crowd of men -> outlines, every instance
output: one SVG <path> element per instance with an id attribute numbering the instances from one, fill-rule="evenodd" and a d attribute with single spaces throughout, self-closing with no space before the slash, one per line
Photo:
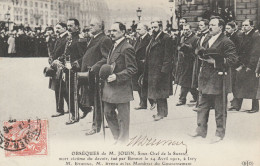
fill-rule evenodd
<path id="1" fill-rule="evenodd" d="M 40 30 L 42 29 L 38 28 L 35 28 L 34 32 L 31 28 L 27 27 L 19 26 L 10 31 L 8 31 L 5 29 L 1 29 L 0 32 L 0 56 L 3 57 L 48 57 L 47 46 L 46 37 L 46 33 Z"/>
<path id="2" fill-rule="evenodd" d="M 247 113 L 254 113 L 259 111 L 260 86 L 258 78 L 260 74 L 260 47 L 260 33 L 254 28 L 253 21 L 246 19 L 242 24 L 241 31 L 235 22 L 226 23 L 219 16 L 201 20 L 198 24 L 198 31 L 194 32 L 190 24 L 183 18 L 179 20 L 180 29 L 164 32 L 162 22 L 157 20 L 151 22 L 151 28 L 141 22 L 137 24 L 135 35 L 130 36 L 126 35 L 126 26 L 120 22 L 113 23 L 109 30 L 109 34 L 104 34 L 104 25 L 101 19 L 91 19 L 89 30 L 85 32 L 84 38 L 80 38 L 79 23 L 78 19 L 70 19 L 65 23 L 58 23 L 54 28 L 46 28 L 49 34 L 48 48 L 50 68 L 45 68 L 45 75 L 50 77 L 49 87 L 55 91 L 56 101 L 56 113 L 51 117 L 58 117 L 64 115 L 64 99 L 68 106 L 70 116 L 67 125 L 73 124 L 86 116 L 93 110 L 93 118 L 92 129 L 85 135 L 90 135 L 100 132 L 104 125 L 104 116 L 117 143 L 123 143 L 128 141 L 129 137 L 130 109 L 130 102 L 133 98 L 133 91 L 138 91 L 140 103 L 136 110 L 147 109 L 149 100 L 151 110 L 157 107 L 157 113 L 152 117 L 156 122 L 168 116 L 168 98 L 177 90 L 173 88 L 173 83 L 180 87 L 180 96 L 176 106 L 186 105 L 186 98 L 189 91 L 193 97 L 192 102 L 197 103 L 194 109 L 197 113 L 197 130 L 190 135 L 194 137 L 207 137 L 207 125 L 210 109 L 215 109 L 215 118 L 217 126 L 216 135 L 212 143 L 221 141 L 225 135 L 227 111 L 227 94 L 232 92 L 234 96 L 231 106 L 228 110 L 240 111 L 243 99 L 252 99 L 252 109 Z M 79 116 L 78 107 L 82 112 Z"/>

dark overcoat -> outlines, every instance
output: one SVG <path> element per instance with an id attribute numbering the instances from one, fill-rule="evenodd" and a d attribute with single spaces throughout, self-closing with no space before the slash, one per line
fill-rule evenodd
<path id="1" fill-rule="evenodd" d="M 112 82 L 109 82 L 109 84 L 106 80 L 104 84 L 102 100 L 109 103 L 126 103 L 132 100 L 133 100 L 133 96 L 132 79 L 133 75 L 137 73 L 137 66 L 135 58 L 135 52 L 133 47 L 124 39 L 123 41 L 118 44 L 114 50 L 109 55 L 107 60 L 107 64 L 111 64 L 115 62 L 115 68 L 113 73 L 116 75 L 116 80 Z"/>
<path id="2" fill-rule="evenodd" d="M 260 99 L 260 80 L 258 77 L 258 86 L 256 99 Z M 255 73 L 256 73 L 260 74 L 260 58 L 259 58 L 258 62 Z"/>
<path id="3" fill-rule="evenodd" d="M 61 37 L 56 40 L 54 45 L 53 50 L 51 53 L 52 60 L 55 60 L 62 56 L 63 56 L 65 48 L 65 47 L 67 40 L 67 36 L 68 36 L 66 33 L 65 35 Z M 53 90 L 59 90 L 56 88 L 59 88 L 59 79 L 56 79 L 56 77 L 51 77 L 50 80 L 49 84 L 49 88 Z"/>
<path id="4" fill-rule="evenodd" d="M 219 72 L 214 66 L 214 64 L 211 64 L 205 61 L 202 61 L 202 64 L 198 79 L 198 89 L 202 94 L 206 94 L 219 95 L 223 93 L 223 77 L 217 73 Z M 226 63 L 224 64 L 227 71 L 227 75 L 225 76 L 226 92 L 226 93 L 230 93 L 231 91 L 231 76 L 230 71 L 231 73 L 230 67 L 236 63 L 237 61 L 236 49 L 234 43 L 229 39 L 222 33 L 221 33 L 219 37 L 216 40 L 211 46 L 211 47 L 207 49 L 215 49 L 219 56 L 223 56 L 225 60 Z"/>
<path id="5" fill-rule="evenodd" d="M 153 36 L 146 50 L 146 61 L 145 66 L 144 83 L 145 87 L 147 83 L 148 89 L 148 98 L 151 99 L 161 99 L 168 98 L 169 96 L 173 94 L 172 86 L 172 82 L 173 54 L 173 42 L 169 35 L 163 32 L 161 32 L 158 37 Z"/>
<path id="6" fill-rule="evenodd" d="M 195 58 L 195 50 L 198 38 L 195 34 L 191 34 L 189 37 L 182 36 L 180 43 L 180 49 L 178 53 L 178 58 L 175 80 L 177 84 L 183 87 L 190 88 L 191 88 L 192 81 L 193 65 Z"/>
<path id="7" fill-rule="evenodd" d="M 108 37 L 103 33 L 101 33 L 95 38 L 91 39 L 86 48 L 86 51 L 82 59 L 81 66 L 81 72 L 85 72 L 89 71 L 90 67 L 95 74 L 90 74 L 88 79 L 84 81 L 80 88 L 81 89 L 81 93 L 80 102 L 83 106 L 89 107 L 94 105 L 94 94 L 98 94 L 97 93 L 99 82 L 99 80 L 95 80 L 95 79 L 99 72 L 101 66 L 106 63 L 107 57 L 112 46 L 112 42 L 110 38 Z"/>
<path id="8" fill-rule="evenodd" d="M 258 86 L 258 78 L 256 78 L 255 73 L 255 72 L 257 65 L 258 60 L 260 56 L 260 37 L 259 33 L 252 30 L 248 35 L 244 34 L 243 34 L 242 38 L 242 42 L 239 48 L 239 53 L 238 51 L 239 59 L 239 63 L 244 66 L 242 70 L 236 73 L 236 79 L 235 83 L 234 92 L 233 92 L 235 97 L 238 98 L 256 99 L 256 97 Z M 246 68 L 250 68 L 250 70 L 246 72 Z"/>
<path id="9" fill-rule="evenodd" d="M 145 60 L 146 50 L 146 48 L 149 43 L 151 39 L 151 37 L 147 32 L 147 34 L 141 41 L 140 43 L 140 36 L 137 40 L 137 41 L 134 46 L 136 54 L 136 59 L 138 70 L 137 75 L 136 73 L 133 77 L 133 89 L 134 91 L 138 91 L 140 88 L 140 86 L 138 84 L 138 80 L 140 76 L 144 73 L 144 62 L 141 61 L 144 60 Z"/>

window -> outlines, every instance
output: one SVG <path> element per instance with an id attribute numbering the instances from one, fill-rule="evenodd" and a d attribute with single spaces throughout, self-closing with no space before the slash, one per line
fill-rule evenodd
<path id="1" fill-rule="evenodd" d="M 53 5 L 51 5 L 51 10 L 53 10 Z"/>
<path id="2" fill-rule="evenodd" d="M 21 15 L 20 17 L 20 21 L 22 21 L 23 20 Z"/>
<path id="3" fill-rule="evenodd" d="M 33 2 L 32 1 L 28 2 L 30 3 L 30 7 L 33 7 Z"/>
<path id="4" fill-rule="evenodd" d="M 24 9 L 24 14 L 27 15 L 28 15 L 28 9 Z"/>
<path id="5" fill-rule="evenodd" d="M 31 8 L 30 10 L 30 15 L 34 14 L 33 13 L 33 10 Z"/>
<path id="6" fill-rule="evenodd" d="M 40 20 L 42 26 L 44 23 L 43 19 Z"/>
<path id="7" fill-rule="evenodd" d="M 45 4 L 45 8 L 47 9 L 48 8 L 48 4 Z"/>
<path id="8" fill-rule="evenodd" d="M 43 3 L 42 4 L 41 2 L 40 7 L 43 8 Z"/>
<path id="9" fill-rule="evenodd" d="M 35 2 L 35 7 L 38 7 L 38 2 Z"/>
<path id="10" fill-rule="evenodd" d="M 24 6 L 27 6 L 27 0 L 24 1 Z"/>

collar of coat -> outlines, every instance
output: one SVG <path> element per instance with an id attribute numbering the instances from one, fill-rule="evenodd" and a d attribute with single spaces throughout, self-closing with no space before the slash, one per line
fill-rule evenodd
<path id="1" fill-rule="evenodd" d="M 123 45 L 126 43 L 128 43 L 125 37 L 115 48 L 112 47 L 109 53 L 109 55 L 107 59 L 108 64 L 115 62 L 115 61 L 119 56 L 122 50 L 121 50 Z"/>

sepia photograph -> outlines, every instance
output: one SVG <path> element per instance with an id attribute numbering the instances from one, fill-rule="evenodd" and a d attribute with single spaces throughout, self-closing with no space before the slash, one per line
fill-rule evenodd
<path id="1" fill-rule="evenodd" d="M 0 0 L 0 166 L 207 166 L 260 166 L 260 115 L 259 111 L 260 83 L 260 0 L 54 0 Z"/>

